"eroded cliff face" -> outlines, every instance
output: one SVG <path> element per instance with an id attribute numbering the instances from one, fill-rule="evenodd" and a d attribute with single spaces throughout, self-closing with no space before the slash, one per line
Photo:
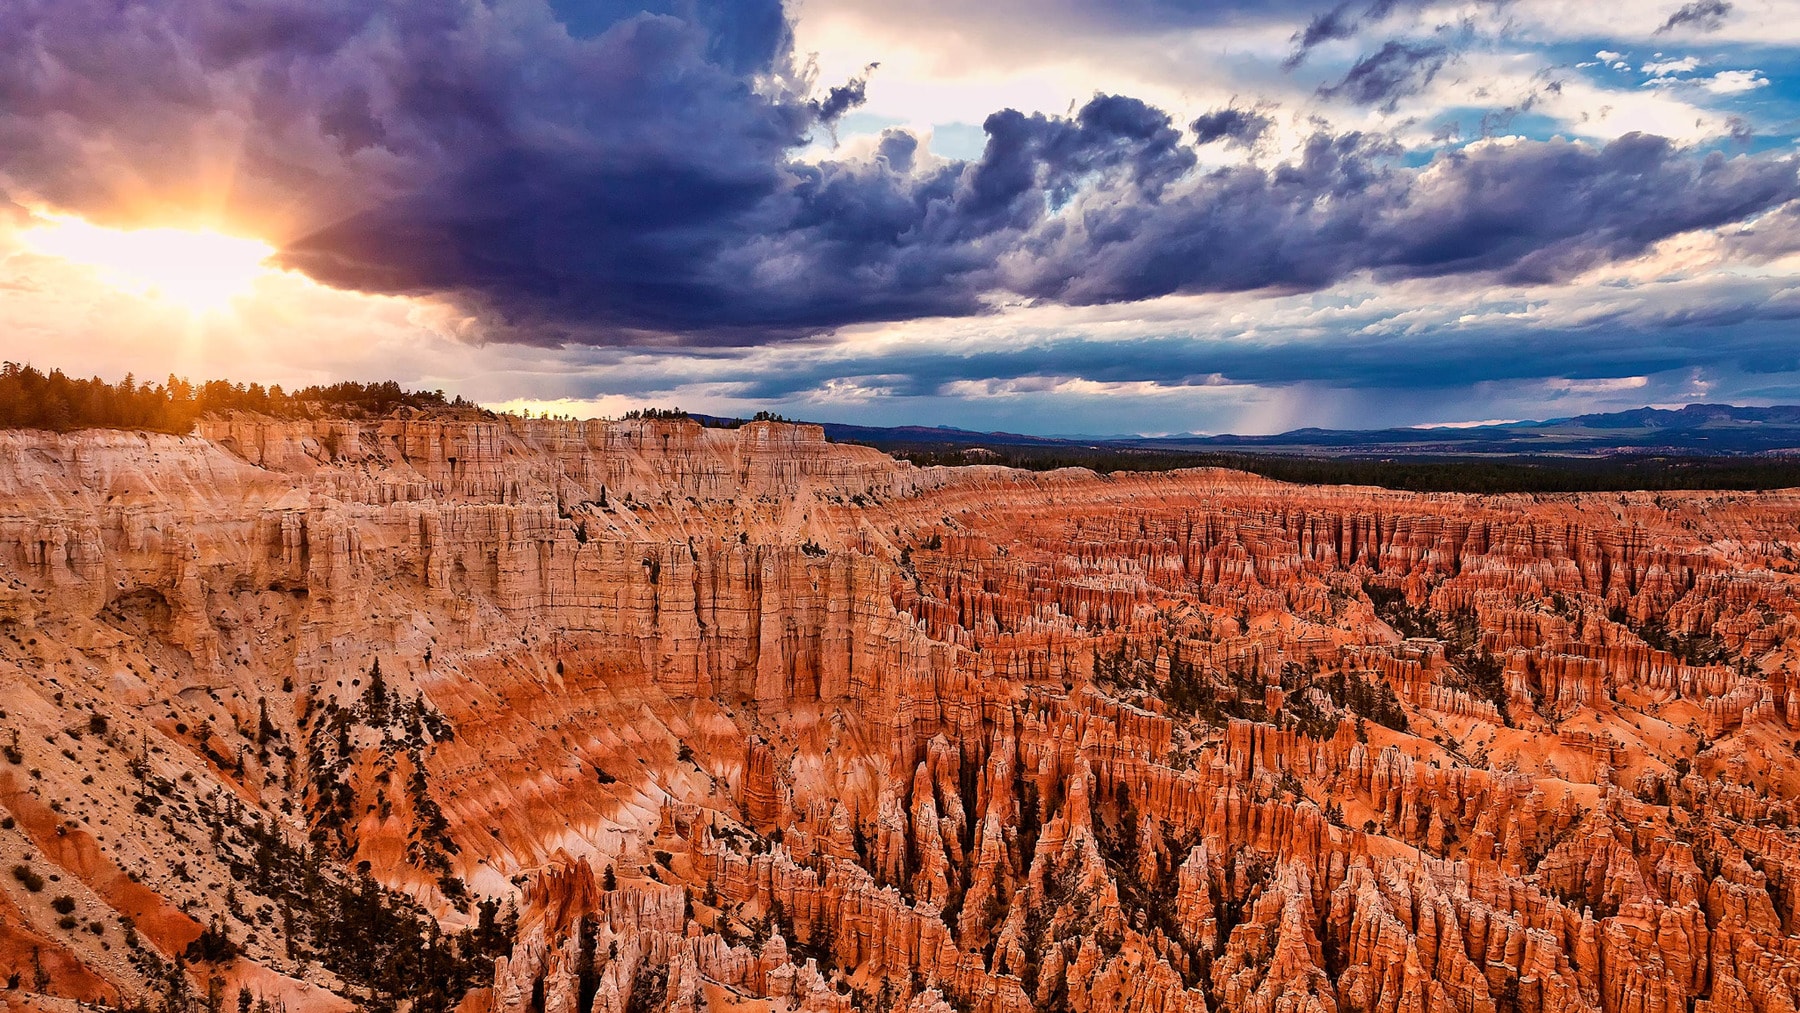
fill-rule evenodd
<path id="1" fill-rule="evenodd" d="M 1800 1003 L 1800 708 L 1792 645 L 1800 628 L 1800 493 L 1481 497 L 1289 486 L 1217 470 L 1142 476 L 915 468 L 803 426 L 429 421 L 297 424 L 238 417 L 194 435 L 0 433 L 0 864 L 0 967 L 15 1002 L 45 996 L 170 1006 L 279 1001 L 294 1009 L 389 1005 L 483 1013 L 595 1013 L 702 1009 L 1442 1011 L 1781 1011 Z"/>

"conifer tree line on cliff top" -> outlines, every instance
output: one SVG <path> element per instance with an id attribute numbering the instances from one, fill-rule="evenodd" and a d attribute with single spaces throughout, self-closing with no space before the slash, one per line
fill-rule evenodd
<path id="1" fill-rule="evenodd" d="M 30 364 L 0 363 L 0 428 L 34 428 L 63 432 L 85 428 L 122 428 L 186 434 L 197 419 L 210 412 L 250 411 L 283 418 L 354 415 L 382 416 L 399 408 L 435 409 L 476 407 L 461 397 L 450 398 L 442 391 L 409 391 L 394 381 L 364 383 L 352 381 L 310 386 L 290 392 L 277 385 L 212 380 L 197 384 L 173 375 L 160 383 L 140 383 L 129 374 L 118 383 L 72 377 L 55 368 L 46 373 Z"/>

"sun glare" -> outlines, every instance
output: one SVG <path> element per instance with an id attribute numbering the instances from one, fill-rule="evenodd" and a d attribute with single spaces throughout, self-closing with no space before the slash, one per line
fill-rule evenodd
<path id="1" fill-rule="evenodd" d="M 39 254 L 61 258 L 93 269 L 109 286 L 173 303 L 195 313 L 221 310 L 249 291 L 256 278 L 271 269 L 265 263 L 276 249 L 263 241 L 230 236 L 209 230 L 168 228 L 118 229 L 100 226 L 72 216 L 39 213 L 21 235 L 27 249 Z"/>

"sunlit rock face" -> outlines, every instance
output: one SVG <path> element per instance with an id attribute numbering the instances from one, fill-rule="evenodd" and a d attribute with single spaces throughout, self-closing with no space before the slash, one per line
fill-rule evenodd
<path id="1" fill-rule="evenodd" d="M 727 431 L 684 422 L 416 421 L 294 423 L 234 417 L 182 438 L 112 432 L 0 434 L 0 941 L 9 1003 L 268 1004 L 540 1013 L 723 1009 L 1422 1011 L 1783 1012 L 1799 1003 L 1800 839 L 1790 832 L 1800 780 L 1800 687 L 1792 675 L 1800 614 L 1800 493 L 1465 497 L 1281 484 L 1222 470 L 1136 475 L 913 468 L 871 449 L 827 444 L 818 428 L 758 423 Z"/>

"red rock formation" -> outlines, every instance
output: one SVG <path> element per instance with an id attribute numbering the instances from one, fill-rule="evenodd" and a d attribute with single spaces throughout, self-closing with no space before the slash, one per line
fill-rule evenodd
<path id="1" fill-rule="evenodd" d="M 710 1007 L 999 1011 L 1769 1011 L 1800 1004 L 1800 842 L 1793 839 L 1800 702 L 1790 641 L 1800 628 L 1798 493 L 1473 497 L 1288 486 L 1221 470 L 1142 475 L 915 468 L 803 426 L 409 420 L 289 423 L 241 417 L 203 423 L 198 436 L 0 433 L 1 858 L 59 878 L 40 892 L 0 875 L 0 973 L 21 972 L 18 988 L 105 1002 L 161 994 L 175 973 L 200 1000 L 213 980 L 301 1008 L 413 996 L 420 1011 L 594 1013 Z M 395 981 L 344 948 L 346 913 L 379 897 L 406 932 L 443 934 L 383 960 L 455 958 L 483 987 L 450 995 Z M 75 928 L 49 903 L 69 894 Z"/>

